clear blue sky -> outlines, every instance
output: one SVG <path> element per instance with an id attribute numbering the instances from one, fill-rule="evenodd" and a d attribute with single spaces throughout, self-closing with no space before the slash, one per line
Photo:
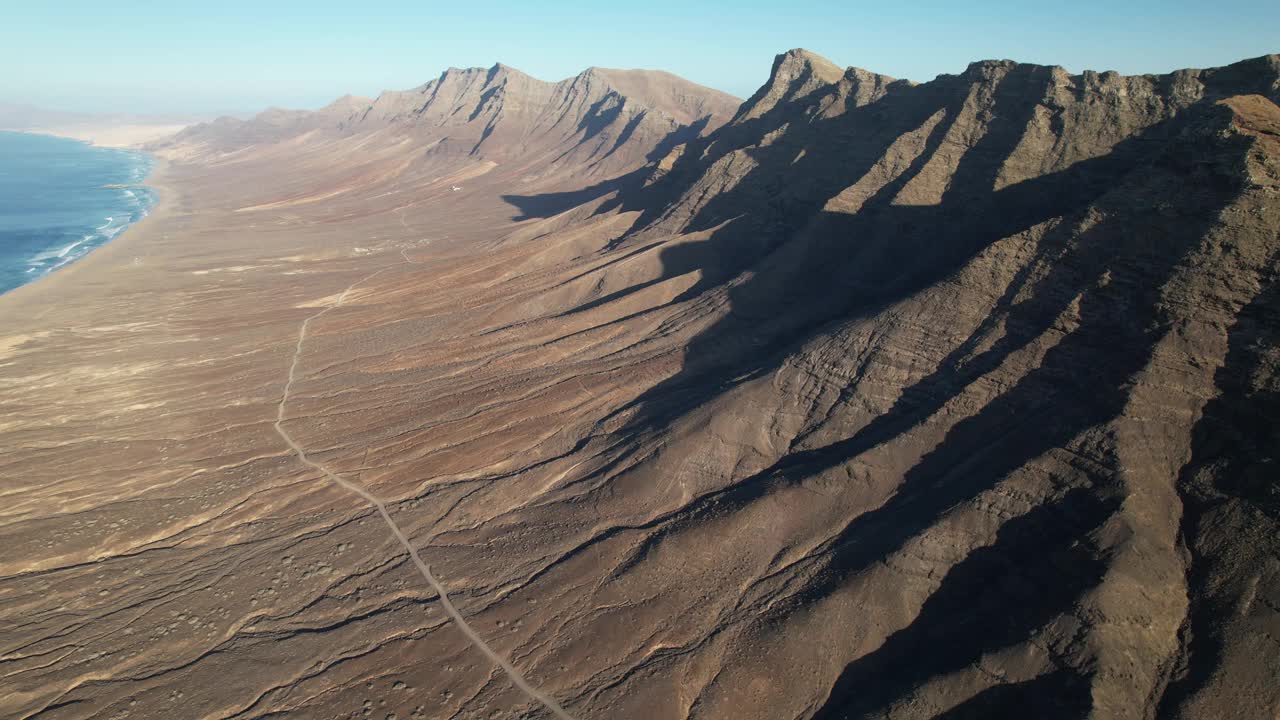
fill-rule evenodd
<path id="1" fill-rule="evenodd" d="M 419 85 L 449 66 L 488 66 L 498 60 L 550 81 L 570 76 L 588 66 L 658 68 L 745 97 L 765 79 L 775 53 L 804 46 L 837 62 L 919 81 L 962 70 L 971 59 L 998 58 L 1062 65 L 1072 71 L 1113 69 L 1125 73 L 1162 72 L 1183 67 L 1204 67 L 1280 51 L 1280 0 L 1221 0 L 1214 2 L 1131 0 L 1056 2 L 861 2 L 857 0 L 639 0 L 635 2 L 568 0 L 343 1 L 241 0 L 146 2 L 139 0 L 5 0 L 0 8 L 0 102 L 24 102 L 58 109 L 109 112 L 243 113 L 269 106 L 316 107 L 345 92 L 367 95 Z"/>

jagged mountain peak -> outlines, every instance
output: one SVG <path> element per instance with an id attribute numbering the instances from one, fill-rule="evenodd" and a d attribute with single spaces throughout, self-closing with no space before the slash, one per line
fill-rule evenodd
<path id="1" fill-rule="evenodd" d="M 1022 627 L 993 644 L 980 632 L 965 639 L 975 658 L 991 647 L 1043 647 L 1050 637 L 1090 648 L 1027 698 L 1057 708 L 1078 703 L 1081 718 L 1100 697 L 1129 714 L 1176 718 L 1209 717 L 1240 703 L 1242 717 L 1274 716 L 1274 647 L 1259 672 L 1257 636 L 1271 610 L 1235 610 L 1262 585 L 1275 598 L 1278 584 L 1257 569 L 1257 558 L 1276 556 L 1274 484 L 1249 475 L 1274 455 L 1257 418 L 1275 417 L 1275 333 L 1280 111 L 1271 56 L 1210 70 L 1128 77 L 996 60 L 921 85 L 899 84 L 867 106 L 818 117 L 838 91 L 799 81 L 806 66 L 781 56 L 770 82 L 746 107 L 772 99 L 777 107 L 684 149 L 661 197 L 677 197 L 617 248 L 622 253 L 666 241 L 667 272 L 652 283 L 698 278 L 682 299 L 711 305 L 728 296 L 722 321 L 686 352 L 683 376 L 651 395 L 653 428 L 743 418 L 744 437 L 768 396 L 778 417 L 826 396 L 812 424 L 777 442 L 780 449 L 725 494 L 740 497 L 744 523 L 792 506 L 800 489 L 829 482 L 857 506 L 865 489 L 883 481 L 882 524 L 853 509 L 837 540 L 818 532 L 836 558 L 796 595 L 805 609 L 779 630 L 772 616 L 742 647 L 777 642 L 838 621 L 814 622 L 808 609 L 830 606 L 830 617 L 853 617 L 890 577 L 919 577 L 919 548 L 895 544 L 885 579 L 866 577 L 877 557 L 865 544 L 948 489 L 959 493 L 933 506 L 934 529 L 913 528 L 902 540 L 950 536 L 961 497 L 976 518 L 991 518 L 986 493 L 1003 494 L 1011 482 L 1038 493 L 1052 512 L 992 529 L 981 543 L 1002 558 L 988 565 L 986 548 L 940 572 L 943 588 L 885 636 L 884 649 L 869 651 L 861 629 L 845 638 L 848 660 L 833 661 L 832 682 L 816 682 L 821 712 L 803 700 L 744 710 L 735 703 L 759 672 L 720 692 L 722 717 L 1000 716 L 1022 701 L 982 699 L 912 714 L 922 701 L 956 703 L 944 690 L 967 659 L 897 681 L 971 604 L 987 573 L 1002 573 L 1011 561 L 1052 588 L 1053 604 L 992 604 L 992 621 L 1014 618 Z M 1026 543 L 1049 533 L 1065 548 L 1096 541 L 1071 572 L 1039 574 L 1039 556 Z M 1067 470 L 1078 489 L 1063 503 L 1062 486 L 1038 485 L 1049 447 L 1090 459 Z M 1205 414 L 1155 415 L 1172 398 L 1214 398 Z M 1118 632 L 1116 618 L 1133 606 L 1151 614 L 1140 633 Z M 593 276 L 583 281 L 585 307 L 604 313 L 591 289 L 623 284 Z M 1186 465 L 1139 465 L 1133 458 L 1179 456 Z M 907 472 L 878 464 L 908 454 Z M 988 683 L 989 671 L 971 671 L 965 683 Z M 876 77 L 847 72 L 836 87 Z M 883 590 L 894 608 L 907 590 Z M 1204 670 L 1181 677 L 1170 668 L 1190 665 Z M 710 440 L 668 467 L 715 446 Z M 1184 638 L 1213 638 L 1208 651 Z M 959 317 L 965 326 L 938 347 Z M 1012 668 L 1027 656 L 1004 650 Z M 1078 620 L 1105 606 L 1115 614 Z M 1131 570 L 1150 579 L 1127 586 Z"/>
<path id="2" fill-rule="evenodd" d="M 767 82 L 750 98 L 744 103 L 735 118 L 737 122 L 758 118 L 780 104 L 800 99 L 819 89 L 839 82 L 845 75 L 845 71 L 827 59 L 810 51 L 802 49 L 793 49 L 776 56 Z"/>
<path id="3" fill-rule="evenodd" d="M 701 230 L 732 217 L 771 218 L 762 225 L 796 227 L 814 211 L 858 208 L 871 199 L 868 186 L 900 205 L 934 205 L 950 191 L 969 192 L 979 185 L 997 190 L 1110 154 L 1135 135 L 1161 125 L 1201 101 L 1253 93 L 1280 102 L 1276 56 L 1266 56 L 1220 68 L 1178 71 L 1164 75 L 1121 76 L 1115 73 L 1069 73 L 1061 67 L 990 59 L 970 64 L 964 72 L 917 84 L 851 67 L 834 83 L 812 60 L 812 54 L 794 51 L 777 56 L 770 79 L 743 107 L 734 122 L 711 137 L 670 154 L 655 168 L 654 181 L 666 177 L 666 192 L 682 198 L 657 216 L 663 233 L 682 226 Z M 999 148 L 1000 162 L 977 172 L 979 151 L 964 160 L 952 148 L 975 146 Z M 919 171 L 908 174 L 897 155 L 907 147 L 921 156 Z M 848 174 L 851 166 L 872 172 L 865 180 Z M 963 169 L 963 182 L 946 179 Z M 876 187 L 881 177 L 903 177 Z M 1138 144 L 1128 141 L 1118 158 Z"/>
<path id="4" fill-rule="evenodd" d="M 837 65 L 823 56 L 803 48 L 795 48 L 775 56 L 773 75 L 783 72 L 794 72 L 798 70 L 809 70 L 821 76 L 829 82 L 834 82 L 843 74 L 843 70 Z"/>
<path id="5" fill-rule="evenodd" d="M 452 75 L 466 77 L 483 77 L 486 84 L 498 84 L 506 82 L 525 82 L 540 86 L 546 86 L 550 84 L 509 65 L 497 62 L 486 68 L 479 67 L 460 69 L 453 69 Z M 450 75 L 447 70 L 445 75 Z M 442 80 L 447 79 L 442 75 Z"/>
<path id="6" fill-rule="evenodd" d="M 490 74 L 496 75 L 502 73 L 510 74 L 527 75 L 527 74 L 513 67 L 500 62 L 496 62 L 489 69 Z"/>

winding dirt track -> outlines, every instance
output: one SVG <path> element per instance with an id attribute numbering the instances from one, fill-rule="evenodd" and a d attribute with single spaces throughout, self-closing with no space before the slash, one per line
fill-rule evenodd
<path id="1" fill-rule="evenodd" d="M 547 708 L 554 716 L 563 720 L 574 720 L 557 702 L 531 685 L 509 661 L 491 648 L 467 622 L 449 598 L 445 589 L 432 573 L 429 567 L 421 558 L 409 539 L 392 518 L 384 503 L 366 489 L 343 479 L 320 463 L 310 459 L 303 448 L 285 429 L 286 407 L 296 376 L 299 361 L 310 324 L 341 305 L 355 288 L 392 268 L 386 267 L 365 276 L 348 286 L 331 305 L 305 319 L 301 325 L 286 384 L 277 408 L 277 418 L 272 426 L 301 462 L 320 472 L 330 481 L 363 499 L 377 510 L 393 535 L 406 551 L 422 575 L 437 594 L 442 607 L 458 628 L 468 639 L 472 645 L 486 656 L 507 675 L 514 685 L 531 698 Z M 401 254 L 411 264 L 419 263 L 409 259 L 402 249 Z"/>

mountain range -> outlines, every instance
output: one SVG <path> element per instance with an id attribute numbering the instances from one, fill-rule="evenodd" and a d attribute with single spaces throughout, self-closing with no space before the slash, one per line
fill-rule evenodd
<path id="1" fill-rule="evenodd" d="M 432 167 L 501 166 L 504 173 L 523 171 L 542 177 L 615 178 L 675 144 L 724 124 L 738 107 L 738 99 L 660 71 L 589 69 L 574 77 L 553 84 L 539 80 L 498 63 L 491 68 L 449 69 L 432 81 L 408 91 L 387 91 L 372 100 L 348 95 L 317 111 L 268 110 L 249 120 L 223 118 L 214 123 L 191 128 L 160 147 L 173 147 L 186 156 L 213 157 L 288 139 L 306 138 L 310 141 L 373 136 L 378 142 L 407 141 Z"/>
<path id="2" fill-rule="evenodd" d="M 742 718 L 1270 718 L 1280 711 L 1280 493 L 1275 473 L 1280 394 L 1280 54 L 1210 69 L 1131 77 L 996 60 L 914 84 L 793 50 L 777 57 L 767 82 L 745 102 L 661 72 L 593 69 L 552 84 L 505 66 L 448 71 L 416 89 L 196 125 L 153 145 L 163 201 L 151 218 L 85 260 L 0 298 L 6 326 L 0 339 L 0 465 L 8 480 L 0 523 L 4 709 L 15 717 Z"/>

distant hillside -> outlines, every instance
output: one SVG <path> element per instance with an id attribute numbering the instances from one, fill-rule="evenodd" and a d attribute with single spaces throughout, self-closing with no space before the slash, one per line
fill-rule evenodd
<path id="1" fill-rule="evenodd" d="M 509 167 L 526 167 L 541 177 L 568 171 L 582 178 L 606 179 L 631 170 L 674 146 L 715 129 L 733 117 L 740 100 L 664 72 L 591 68 L 574 77 L 554 83 L 539 80 L 499 63 L 490 68 L 449 69 L 426 84 L 410 90 L 382 92 L 375 100 L 346 96 L 315 112 L 271 109 L 247 121 L 225 118 L 195 126 L 156 148 L 174 157 L 210 160 L 256 147 L 260 149 L 311 133 L 332 138 L 379 134 L 372 142 L 382 145 L 408 139 L 423 153 L 423 161 L 437 165 L 489 162 Z"/>

